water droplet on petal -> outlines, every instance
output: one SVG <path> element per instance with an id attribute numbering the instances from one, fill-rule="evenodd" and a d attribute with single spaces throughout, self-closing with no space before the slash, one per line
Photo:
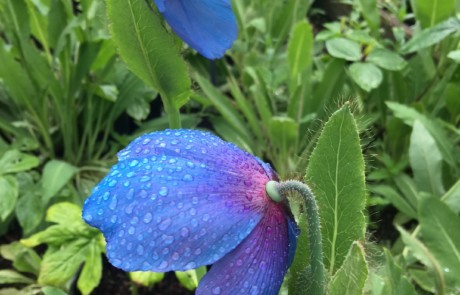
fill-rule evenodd
<path id="1" fill-rule="evenodd" d="M 163 239 L 164 243 L 168 245 L 173 243 L 174 241 L 174 237 L 172 236 L 167 235 L 163 235 L 162 238 Z"/>
<path id="2" fill-rule="evenodd" d="M 117 205 L 117 197 L 115 194 L 112 198 L 111 202 L 109 203 L 109 207 L 111 210 L 115 210 Z"/>
<path id="3" fill-rule="evenodd" d="M 137 254 L 139 255 L 143 255 L 144 253 L 144 247 L 142 245 L 138 245 L 137 249 L 136 250 Z"/>
<path id="4" fill-rule="evenodd" d="M 161 187 L 159 191 L 159 194 L 164 197 L 168 195 L 168 188 L 166 187 Z"/>
<path id="5" fill-rule="evenodd" d="M 190 269 L 196 268 L 196 263 L 192 261 L 188 263 L 185 267 L 185 268 Z"/>
<path id="6" fill-rule="evenodd" d="M 132 225 L 130 228 L 129 226 L 128 233 L 132 235 L 135 233 L 135 229 Z"/>
<path id="7" fill-rule="evenodd" d="M 184 175 L 183 180 L 186 181 L 193 181 L 193 176 L 189 174 L 185 174 L 187 175 Z"/>
<path id="8" fill-rule="evenodd" d="M 172 256 L 173 261 L 174 260 L 178 260 L 180 256 L 178 252 L 174 252 Z"/>
<path id="9" fill-rule="evenodd" d="M 137 160 L 132 160 L 129 164 L 130 167 L 134 167 L 138 165 L 139 161 Z"/>
<path id="10" fill-rule="evenodd" d="M 144 216 L 143 221 L 145 223 L 150 223 L 152 221 L 153 217 L 153 215 L 149 212 Z"/>
<path id="11" fill-rule="evenodd" d="M 187 166 L 190 168 L 194 168 L 195 167 L 194 163 L 189 161 L 188 163 L 187 161 Z"/>
<path id="12" fill-rule="evenodd" d="M 162 261 L 162 262 L 159 266 L 160 269 L 163 269 L 167 267 L 168 266 L 168 262 L 166 261 Z"/>
<path id="13" fill-rule="evenodd" d="M 195 208 L 191 208 L 189 212 L 191 216 L 192 214 L 192 216 L 196 215 L 196 209 Z"/>
<path id="14" fill-rule="evenodd" d="M 190 231 L 189 230 L 188 228 L 184 227 L 180 230 L 180 233 L 182 237 L 186 237 L 188 236 Z"/>
<path id="15" fill-rule="evenodd" d="M 145 182 L 150 181 L 151 177 L 146 175 L 145 175 L 141 177 L 140 180 L 141 182 Z"/>
<path id="16" fill-rule="evenodd" d="M 242 266 L 243 265 L 243 261 L 240 259 L 238 259 L 236 263 L 238 267 L 239 266 Z"/>
<path id="17" fill-rule="evenodd" d="M 163 231 L 165 230 L 171 225 L 172 221 L 170 218 L 167 218 L 163 220 L 159 225 L 159 229 Z"/>
<path id="18" fill-rule="evenodd" d="M 115 180 L 111 180 L 108 184 L 109 187 L 114 187 L 117 183 L 117 181 Z"/>
<path id="19" fill-rule="evenodd" d="M 216 295 L 221 293 L 221 288 L 220 287 L 216 287 L 212 289 L 212 293 Z"/>

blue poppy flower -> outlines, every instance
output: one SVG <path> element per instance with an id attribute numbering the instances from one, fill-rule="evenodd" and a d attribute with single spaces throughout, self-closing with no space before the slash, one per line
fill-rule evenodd
<path id="1" fill-rule="evenodd" d="M 276 295 L 294 255 L 299 231 L 285 201 L 275 203 L 266 193 L 265 185 L 271 180 L 277 180 L 277 176 L 270 166 L 257 158 L 209 133 L 195 130 L 167 130 L 143 135 L 132 142 L 118 154 L 119 162 L 113 166 L 109 173 L 94 189 L 91 195 L 84 203 L 83 218 L 89 224 L 101 230 L 107 242 L 107 257 L 113 265 L 127 271 L 149 271 L 162 272 L 176 270 L 182 271 L 213 264 L 210 270 L 202 279 L 195 294 L 253 294 Z"/>
<path id="2" fill-rule="evenodd" d="M 233 15 L 231 4 L 229 0 L 154 0 L 156 5 L 174 32 L 191 47 L 209 59 L 215 59 L 220 58 L 224 55 L 225 51 L 231 47 L 237 36 L 237 26 L 234 14 Z"/>

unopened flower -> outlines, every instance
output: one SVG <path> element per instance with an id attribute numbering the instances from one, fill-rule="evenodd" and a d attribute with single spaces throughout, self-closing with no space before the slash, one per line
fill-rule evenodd
<path id="1" fill-rule="evenodd" d="M 86 222 L 102 231 L 107 242 L 107 256 L 113 265 L 127 271 L 182 271 L 213 264 L 210 271 L 204 276 L 195 294 L 278 294 L 282 281 L 295 253 L 298 229 L 285 201 L 274 201 L 266 194 L 266 184 L 271 180 L 277 180 L 277 176 L 270 166 L 257 158 L 209 133 L 195 130 L 167 130 L 144 135 L 136 139 L 118 154 L 119 161 L 94 189 L 91 196 L 86 200 L 83 211 L 83 217 Z"/>
<path id="2" fill-rule="evenodd" d="M 184 42 L 204 56 L 210 59 L 214 59 L 222 57 L 227 49 L 231 47 L 237 36 L 237 26 L 231 5 L 230 0 L 154 0 L 156 5 L 172 29 Z"/>

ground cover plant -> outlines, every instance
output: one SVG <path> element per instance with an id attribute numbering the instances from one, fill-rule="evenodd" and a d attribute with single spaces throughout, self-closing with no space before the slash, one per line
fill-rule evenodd
<path id="1" fill-rule="evenodd" d="M 0 294 L 235 294 L 235 290 L 250 294 L 460 294 L 460 87 L 460 2 L 453 0 L 411 0 L 273 1 L 263 0 L 229 1 L 115 0 L 0 0 Z"/>

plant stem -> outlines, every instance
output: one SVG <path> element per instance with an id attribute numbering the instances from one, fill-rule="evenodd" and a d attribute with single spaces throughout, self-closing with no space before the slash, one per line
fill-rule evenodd
<path id="1" fill-rule="evenodd" d="M 164 106 L 165 112 L 167 113 L 169 124 L 169 128 L 174 129 L 180 129 L 181 127 L 180 113 L 179 109 L 174 106 L 168 97 L 164 94 L 160 94 L 160 97 L 161 95 Z"/>
<path id="2" fill-rule="evenodd" d="M 301 195 L 305 202 L 308 225 L 308 230 L 310 249 L 311 277 L 312 281 L 312 294 L 317 295 L 323 295 L 325 291 L 324 268 L 323 262 L 322 239 L 318 207 L 313 193 L 307 185 L 297 180 L 287 180 L 278 184 L 277 187 L 280 194 L 285 195 L 285 193 L 292 190 L 297 192 Z"/>

